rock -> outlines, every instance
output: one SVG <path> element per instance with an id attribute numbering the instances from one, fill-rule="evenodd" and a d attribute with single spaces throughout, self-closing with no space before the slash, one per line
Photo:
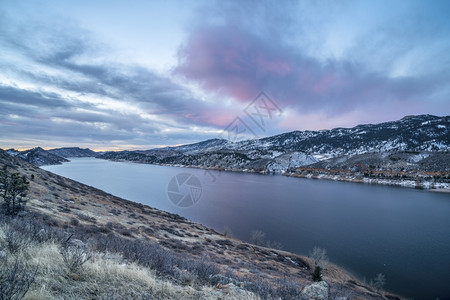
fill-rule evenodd
<path id="1" fill-rule="evenodd" d="M 0 259 L 6 257 L 6 252 L 1 250 L 0 251 Z"/>
<path id="2" fill-rule="evenodd" d="M 324 281 L 319 281 L 321 282 L 316 282 L 303 288 L 302 292 L 301 293 L 301 299 L 304 300 L 308 300 L 312 299 L 317 300 L 326 300 L 328 299 L 329 289 L 328 284 Z"/>
<path id="3" fill-rule="evenodd" d="M 83 248 L 87 245 L 85 243 L 78 239 L 72 239 L 68 242 L 72 245 L 78 247 Z"/>
<path id="4" fill-rule="evenodd" d="M 210 294 L 212 295 L 214 299 L 257 299 L 256 295 L 251 292 L 241 288 L 237 286 L 232 283 L 231 283 L 224 285 L 218 284 L 215 288 L 213 292 Z"/>

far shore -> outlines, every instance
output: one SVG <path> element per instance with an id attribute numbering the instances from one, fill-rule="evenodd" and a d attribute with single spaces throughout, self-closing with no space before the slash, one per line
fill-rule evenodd
<path id="1" fill-rule="evenodd" d="M 420 183 L 422 184 L 418 186 L 414 180 L 396 180 L 384 178 L 356 178 L 353 176 L 349 176 L 325 174 L 316 175 L 308 174 L 301 174 L 288 172 L 282 173 L 270 173 L 262 171 L 243 169 L 233 169 L 214 167 L 195 166 L 189 165 L 190 166 L 175 164 L 152 164 L 152 165 L 176 167 L 208 170 L 215 171 L 249 173 L 265 175 L 281 175 L 291 177 L 309 179 L 316 179 L 336 181 L 347 182 L 371 184 L 384 185 L 418 189 L 428 191 L 446 193 L 450 193 L 450 184 L 443 183 L 434 183 L 429 181 L 424 181 Z M 116 160 L 109 159 L 107 160 L 119 162 L 128 162 L 142 164 L 148 164 L 150 163 L 145 163 L 120 159 Z M 434 187 L 438 184 L 438 187 Z"/>

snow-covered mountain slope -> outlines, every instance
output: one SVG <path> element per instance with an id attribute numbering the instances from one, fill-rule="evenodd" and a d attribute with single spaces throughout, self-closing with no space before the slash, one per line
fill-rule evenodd
<path id="1" fill-rule="evenodd" d="M 256 140 L 244 141 L 233 145 L 236 150 L 256 151 L 278 151 L 282 152 L 299 151 L 314 155 L 326 154 L 329 158 L 346 154 L 359 154 L 373 152 L 398 151 L 448 151 L 450 147 L 450 116 L 440 117 L 430 115 L 407 116 L 400 120 L 386 123 L 361 125 L 351 128 L 336 128 L 331 130 L 311 131 L 296 131 Z"/>
<path id="2" fill-rule="evenodd" d="M 269 162 L 266 167 L 267 171 L 270 173 L 283 173 L 287 170 L 315 163 L 317 160 L 313 157 L 302 152 L 292 152 L 290 153 L 282 154 Z"/>
<path id="3" fill-rule="evenodd" d="M 308 166 L 310 168 L 334 170 L 349 170 L 353 172 L 363 172 L 368 170 L 377 171 L 389 170 L 394 171 L 409 172 L 413 171 L 436 172 L 450 172 L 450 152 L 428 152 L 424 151 L 420 152 L 406 151 L 394 152 L 388 151 L 390 152 L 380 152 L 351 155 L 346 155 L 325 160 L 316 163 Z"/>
<path id="4" fill-rule="evenodd" d="M 145 163 L 168 164 L 210 168 L 282 173 L 289 169 L 315 163 L 319 160 L 324 160 L 336 157 L 347 156 L 341 159 L 343 163 L 350 157 L 357 154 L 407 151 L 424 152 L 444 152 L 450 150 L 450 116 L 440 117 L 430 115 L 406 116 L 400 120 L 386 123 L 361 125 L 351 128 L 337 128 L 329 130 L 313 131 L 295 131 L 261 139 L 247 140 L 234 143 L 223 139 L 213 139 L 193 144 L 141 151 L 106 152 L 98 157 L 100 158 L 118 160 L 126 160 Z"/>
<path id="5" fill-rule="evenodd" d="M 164 151 L 168 151 L 172 150 L 173 151 L 182 152 L 188 154 L 193 154 L 203 152 L 208 152 L 220 150 L 227 147 L 232 143 L 225 139 L 221 139 L 215 138 L 217 139 L 211 139 L 196 143 L 178 146 L 161 148 L 155 149 L 154 150 Z"/>

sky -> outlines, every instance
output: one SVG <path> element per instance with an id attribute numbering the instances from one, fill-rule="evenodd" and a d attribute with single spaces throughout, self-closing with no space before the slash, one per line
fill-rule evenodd
<path id="1" fill-rule="evenodd" d="M 39 146 L 46 148 L 80 146 L 98 150 L 149 149 L 162 146 L 192 143 L 213 138 L 228 138 L 232 140 L 263 137 L 295 130 L 319 130 L 396 120 L 411 114 L 450 115 L 450 1 L 379 0 L 375 1 L 252 1 L 198 1 L 38 0 L 33 1 L 0 0 L 0 148 L 26 149 Z"/>

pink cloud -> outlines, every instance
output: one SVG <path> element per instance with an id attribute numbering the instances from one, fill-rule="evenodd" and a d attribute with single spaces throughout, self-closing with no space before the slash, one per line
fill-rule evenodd
<path id="1" fill-rule="evenodd" d="M 383 119 L 383 114 L 388 115 L 397 110 L 400 117 L 413 106 L 418 108 L 413 113 L 424 113 L 418 110 L 425 97 L 429 95 L 436 85 L 436 81 L 442 83 L 444 79 L 440 77 L 432 78 L 393 78 L 365 70 L 364 66 L 354 64 L 348 61 L 329 61 L 323 62 L 308 56 L 299 49 L 295 49 L 280 42 L 269 38 L 256 35 L 232 25 L 205 27 L 194 30 L 184 46 L 179 51 L 179 63 L 173 73 L 200 85 L 205 91 L 232 98 L 240 102 L 248 103 L 261 91 L 265 91 L 272 95 L 279 106 L 296 110 L 299 115 L 322 115 L 326 118 L 336 120 L 343 115 L 358 119 L 353 112 L 367 112 L 376 108 L 377 113 L 373 115 Z"/>

